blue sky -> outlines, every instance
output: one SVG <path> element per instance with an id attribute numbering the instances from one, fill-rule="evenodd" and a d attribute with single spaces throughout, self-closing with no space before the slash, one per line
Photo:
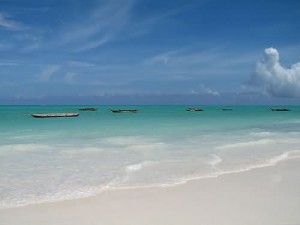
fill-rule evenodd
<path id="1" fill-rule="evenodd" d="M 300 57 L 300 5 L 298 0 L 234 0 L 228 1 L 212 0 L 77 0 L 0 0 L 0 104 L 116 104 L 266 104 L 296 104 L 300 103 L 300 71 L 299 67 Z M 278 55 L 278 60 L 269 66 L 269 59 Z"/>

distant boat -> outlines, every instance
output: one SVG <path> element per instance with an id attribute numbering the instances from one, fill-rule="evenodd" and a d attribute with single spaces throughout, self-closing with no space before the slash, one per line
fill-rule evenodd
<path id="1" fill-rule="evenodd" d="M 39 118 L 47 118 L 62 117 L 78 117 L 79 115 L 79 113 L 46 113 L 44 114 L 31 114 L 32 117 Z"/>
<path id="2" fill-rule="evenodd" d="M 290 109 L 284 108 L 271 108 L 271 111 L 292 111 Z"/>
<path id="3" fill-rule="evenodd" d="M 87 108 L 81 108 L 78 110 L 85 111 L 97 111 L 97 109 L 95 108 L 89 107 Z"/>
<path id="4" fill-rule="evenodd" d="M 227 108 L 223 108 L 222 111 L 232 111 L 232 109 Z"/>
<path id="5" fill-rule="evenodd" d="M 111 112 L 116 113 L 123 113 L 130 112 L 134 113 L 138 112 L 138 109 L 117 109 L 115 110 L 111 110 Z"/>
<path id="6" fill-rule="evenodd" d="M 185 110 L 188 111 L 193 112 L 196 111 L 203 111 L 203 109 L 199 108 L 189 108 Z"/>

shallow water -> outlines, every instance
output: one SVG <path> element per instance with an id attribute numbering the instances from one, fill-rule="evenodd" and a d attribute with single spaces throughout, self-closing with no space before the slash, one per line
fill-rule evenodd
<path id="1" fill-rule="evenodd" d="M 173 185 L 185 182 L 189 180 L 217 176 L 222 174 L 243 171 L 258 167 L 275 165 L 278 161 L 299 156 L 300 135 L 300 106 L 288 106 L 293 111 L 285 112 L 272 112 L 268 106 L 242 106 L 236 107 L 206 106 L 202 112 L 186 112 L 187 106 L 96 106 L 97 112 L 80 111 L 80 116 L 72 118 L 58 118 L 40 119 L 31 117 L 31 113 L 68 112 L 77 112 L 83 106 L 0 106 L 0 207 L 4 208 L 57 200 L 78 198 L 93 195 L 110 188 L 124 188 Z M 139 108 L 139 113 L 124 113 L 116 114 L 109 110 L 119 108 Z M 221 108 L 231 108 L 233 111 L 222 111 Z"/>

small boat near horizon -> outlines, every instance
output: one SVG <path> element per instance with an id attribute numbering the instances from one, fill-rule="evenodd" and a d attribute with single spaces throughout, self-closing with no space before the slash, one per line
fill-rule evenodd
<path id="1" fill-rule="evenodd" d="M 292 111 L 290 109 L 284 108 L 271 108 L 271 111 Z"/>
<path id="2" fill-rule="evenodd" d="M 203 111 L 203 109 L 199 108 L 190 108 L 186 109 L 186 111 L 193 112 L 199 111 Z"/>
<path id="3" fill-rule="evenodd" d="M 83 111 L 97 111 L 97 109 L 92 107 L 88 107 L 86 108 L 81 108 L 78 110 Z"/>
<path id="4" fill-rule="evenodd" d="M 128 112 L 135 113 L 139 111 L 138 109 L 114 109 L 116 110 L 111 110 L 111 112 L 116 113 L 127 113 Z"/>
<path id="5" fill-rule="evenodd" d="M 81 114 L 77 113 L 42 113 L 40 114 L 31 114 L 32 117 L 37 118 L 48 118 L 63 117 L 77 117 Z"/>

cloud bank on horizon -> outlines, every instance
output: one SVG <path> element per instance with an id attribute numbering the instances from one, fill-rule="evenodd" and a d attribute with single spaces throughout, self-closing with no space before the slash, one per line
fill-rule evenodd
<path id="1" fill-rule="evenodd" d="M 264 58 L 256 64 L 256 71 L 251 75 L 249 80 L 245 84 L 245 89 L 251 92 L 256 92 L 277 97 L 291 97 L 300 98 L 300 62 L 293 64 L 290 68 L 286 68 L 280 64 L 280 59 L 278 50 L 274 48 L 267 48 L 264 52 Z"/>

